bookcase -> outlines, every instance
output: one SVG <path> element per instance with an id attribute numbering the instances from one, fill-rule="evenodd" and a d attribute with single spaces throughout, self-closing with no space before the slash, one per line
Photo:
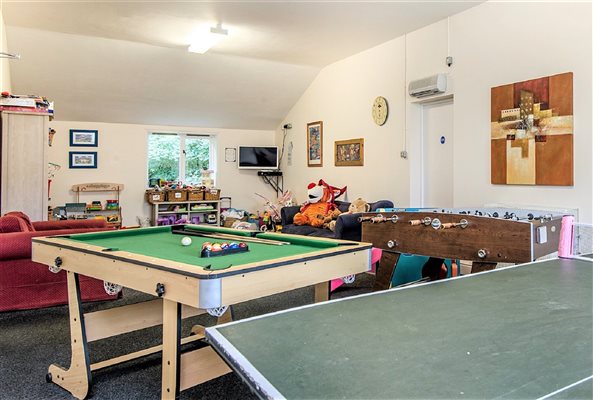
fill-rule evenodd
<path id="1" fill-rule="evenodd" d="M 171 224 L 180 219 L 185 218 L 188 223 L 210 223 L 216 225 L 219 223 L 220 215 L 220 200 L 189 200 L 185 201 L 165 202 L 152 203 L 152 225 L 159 225 L 159 220 L 163 223 Z M 207 222 L 209 217 L 212 222 Z M 170 218 L 169 222 L 164 220 Z"/>

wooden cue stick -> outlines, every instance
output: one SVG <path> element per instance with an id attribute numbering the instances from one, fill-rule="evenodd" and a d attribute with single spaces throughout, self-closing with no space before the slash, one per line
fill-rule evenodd
<path id="1" fill-rule="evenodd" d="M 255 237 L 249 237 L 237 236 L 230 234 L 224 234 L 211 234 L 210 238 L 213 237 L 224 239 L 232 239 L 236 241 L 250 242 L 257 243 L 276 245 L 289 245 L 291 242 L 273 240 L 269 239 L 263 239 Z"/>
<path id="2" fill-rule="evenodd" d="M 239 242 L 249 242 L 266 244 L 275 245 L 289 245 L 290 242 L 272 240 L 232 235 L 230 234 L 221 234 L 201 232 L 189 230 L 175 230 L 171 232 L 178 234 L 182 234 L 212 238 L 217 239 L 231 240 Z"/>

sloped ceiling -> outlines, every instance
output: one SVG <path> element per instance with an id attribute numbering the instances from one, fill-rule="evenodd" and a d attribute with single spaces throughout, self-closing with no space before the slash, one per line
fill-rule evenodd
<path id="1" fill-rule="evenodd" d="M 250 129 L 274 129 L 324 66 L 469 8 L 480 2 L 355 2 L 269 1 L 263 2 L 49 2 L 2 2 L 2 11 L 6 25 L 8 49 L 21 54 L 22 60 L 10 62 L 13 92 L 44 95 L 56 102 L 56 119 L 68 120 Z M 187 48 L 194 30 L 204 26 L 215 26 L 218 22 L 229 30 L 229 36 L 204 55 L 188 53 Z"/>

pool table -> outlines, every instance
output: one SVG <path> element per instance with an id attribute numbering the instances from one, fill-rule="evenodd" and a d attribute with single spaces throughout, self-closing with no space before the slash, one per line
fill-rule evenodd
<path id="1" fill-rule="evenodd" d="M 49 368 L 46 380 L 56 383 L 79 399 L 88 396 L 93 371 L 162 351 L 162 398 L 176 398 L 181 391 L 231 371 L 209 346 L 181 354 L 180 345 L 204 338 L 204 327 L 195 326 L 190 337 L 181 338 L 180 327 L 182 318 L 208 313 L 225 322 L 233 319 L 229 305 L 315 284 L 315 301 L 328 300 L 330 280 L 368 271 L 370 267 L 371 244 L 340 240 L 253 231 L 243 231 L 213 226 L 188 224 L 171 226 L 133 229 L 32 239 L 33 261 L 48 265 L 56 272 L 62 269 L 67 270 L 72 355 L 70 368 L 65 368 L 52 364 Z M 152 326 L 163 324 L 163 339 L 161 345 L 91 364 L 87 343 Z M 78 274 L 105 280 L 106 290 L 118 291 L 123 286 L 156 296 L 155 300 L 82 314 Z M 206 242 L 246 243 L 247 251 L 210 257 L 201 257 L 202 245 Z M 181 242 L 185 236 L 191 237 L 191 244 L 185 247 Z"/>

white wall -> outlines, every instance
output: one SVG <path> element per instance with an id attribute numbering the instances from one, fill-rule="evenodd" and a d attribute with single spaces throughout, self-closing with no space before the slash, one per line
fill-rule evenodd
<path id="1" fill-rule="evenodd" d="M 593 191 L 592 136 L 592 16 L 591 3 L 557 3 L 535 2 L 531 3 L 486 3 L 451 18 L 451 51 L 456 61 L 453 72 L 455 77 L 455 203 L 459 206 L 492 202 L 498 202 L 579 208 L 580 221 L 592 222 Z M 574 72 L 574 187 L 490 185 L 490 87 L 556 74 L 565 72 Z"/>
<path id="2" fill-rule="evenodd" d="M 121 197 L 124 225 L 137 225 L 136 216 L 150 216 L 150 209 L 144 198 L 144 193 L 147 186 L 147 139 L 149 131 L 186 132 L 215 134 L 217 139 L 217 187 L 221 188 L 222 196 L 232 196 L 233 207 L 254 211 L 263 209 L 263 201 L 253 193 L 259 193 L 269 198 L 275 198 L 275 193 L 257 177 L 257 171 L 237 170 L 236 163 L 224 162 L 224 148 L 235 147 L 241 144 L 256 145 L 273 145 L 274 131 L 259 131 L 193 128 L 182 127 L 100 123 L 95 122 L 53 121 L 49 125 L 57 131 L 49 154 L 49 161 L 63 166 L 56 174 L 51 187 L 51 206 L 58 206 L 75 200 L 75 195 L 70 189 L 73 184 L 96 182 L 106 182 L 123 183 L 125 187 Z M 68 169 L 68 151 L 98 151 L 98 169 Z M 99 131 L 98 147 L 69 147 L 69 129 L 95 129 Z M 90 196 L 84 199 L 88 202 L 95 199 Z M 98 195 L 97 200 L 106 199 Z"/>
<path id="3" fill-rule="evenodd" d="M 591 3 L 526 3 L 488 2 L 399 38 L 324 68 L 282 123 L 293 123 L 293 128 L 286 139 L 294 141 L 293 167 L 283 166 L 289 187 L 303 200 L 307 182 L 322 177 L 334 185 L 349 185 L 350 198 L 361 196 L 370 201 L 382 197 L 391 199 L 399 206 L 418 206 L 421 195 L 421 106 L 404 94 L 404 62 L 406 82 L 441 72 L 449 73 L 449 87 L 446 95 L 454 95 L 454 172 L 455 206 L 477 206 L 489 203 L 500 203 L 571 208 L 578 208 L 581 222 L 591 222 L 593 203 L 592 125 L 591 118 L 592 56 Z M 490 185 L 490 87 L 570 71 L 574 72 L 574 152 L 575 184 L 571 187 Z M 365 137 L 365 167 L 333 167 L 333 140 Z M 324 168 L 306 168 L 306 122 L 317 120 L 324 121 Z M 370 105 L 376 95 L 384 95 L 390 103 L 390 119 L 384 127 L 375 127 L 370 116 Z M 405 146 L 409 152 L 408 160 L 399 159 L 399 153 Z M 452 68 L 446 66 L 445 57 L 449 54 L 455 58 Z M 404 136 L 404 108 L 407 122 Z M 279 131 L 276 136 L 278 142 L 282 136 Z"/>
<path id="4" fill-rule="evenodd" d="M 409 196 L 407 163 L 398 157 L 402 146 L 404 122 L 403 118 L 404 66 L 404 40 L 396 39 L 324 68 L 281 124 L 291 123 L 293 127 L 287 135 L 286 144 L 294 143 L 292 166 L 287 165 L 287 157 L 285 153 L 282 168 L 285 174 L 285 187 L 292 190 L 299 202 L 305 201 L 307 184 L 322 179 L 335 186 L 348 185 L 348 199 L 362 197 L 369 202 L 389 198 L 399 205 L 406 203 Z M 334 140 L 364 138 L 364 167 L 334 167 Z M 306 123 L 323 120 L 323 167 L 307 167 L 306 148 Z M 378 95 L 388 99 L 390 113 L 387 122 L 382 126 L 377 126 L 373 121 L 371 112 L 373 101 Z M 277 142 L 281 145 L 281 131 L 277 135 Z"/>
<path id="5" fill-rule="evenodd" d="M 0 91 L 11 91 L 11 86 L 10 67 L 9 60 L 3 57 L 0 61 Z M 9 49 L 7 47 L 7 42 L 5 26 L 1 12 L 0 8 L 0 52 L 9 52 Z"/>

